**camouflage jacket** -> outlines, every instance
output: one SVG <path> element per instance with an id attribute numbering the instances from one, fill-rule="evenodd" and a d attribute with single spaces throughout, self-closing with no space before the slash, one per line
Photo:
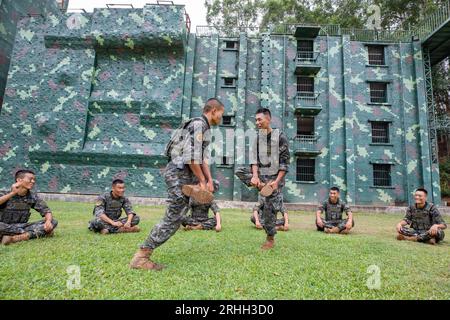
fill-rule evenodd
<path id="1" fill-rule="evenodd" d="M 128 216 L 130 214 L 135 214 L 132 207 L 131 203 L 127 197 L 114 198 L 111 191 L 98 196 L 95 207 L 94 206 L 93 214 L 97 217 L 105 213 L 110 219 L 115 220 L 119 219 L 122 214 L 122 208 Z"/>
<path id="2" fill-rule="evenodd" d="M 193 118 L 183 123 L 174 133 L 166 148 L 165 154 L 168 156 L 169 160 L 176 164 L 178 168 L 182 168 L 185 164 L 193 162 L 202 163 L 209 158 L 209 146 L 211 138 L 211 132 L 209 123 L 206 117 L 203 114 L 201 117 Z"/>
<path id="3" fill-rule="evenodd" d="M 409 206 L 406 213 L 404 219 L 410 226 L 412 228 L 419 231 L 424 231 L 429 230 L 432 225 L 437 224 L 445 224 L 445 223 L 439 211 L 436 206 L 431 203 L 426 202 L 424 208 L 417 208 L 416 205 Z"/>
<path id="4" fill-rule="evenodd" d="M 203 219 L 207 219 L 209 214 L 209 209 L 211 209 L 215 215 L 220 212 L 220 210 L 216 202 L 214 201 L 213 201 L 209 204 L 201 204 L 197 202 L 192 198 L 190 198 L 189 201 L 189 207 L 191 211 L 191 214 L 192 218 Z"/>
<path id="5" fill-rule="evenodd" d="M 47 213 L 51 213 L 51 211 L 44 200 L 36 193 L 30 190 L 25 196 L 16 195 L 0 206 L 0 221 L 8 224 L 19 223 L 28 223 L 31 213 L 30 209 L 33 209 L 40 213 L 43 218 Z M 0 197 L 9 193 L 7 192 L 0 192 Z"/>
<path id="6" fill-rule="evenodd" d="M 348 212 L 351 211 L 349 206 L 339 198 L 336 204 L 331 203 L 329 199 L 328 199 L 318 206 L 318 210 L 322 213 L 325 212 L 325 220 L 332 221 L 338 220 L 342 220 L 343 218 L 343 212 L 345 212 L 348 216 Z"/>
<path id="7" fill-rule="evenodd" d="M 271 133 L 267 134 L 267 140 L 266 147 L 260 145 L 264 138 L 259 132 L 253 145 L 256 145 L 256 150 L 254 150 L 253 156 L 251 160 L 250 159 L 250 164 L 257 164 L 259 168 L 270 168 L 270 173 L 266 174 L 262 172 L 262 175 L 276 175 L 280 171 L 289 171 L 290 158 L 289 145 L 288 140 L 286 135 L 278 129 L 273 129 Z M 276 143 L 278 139 L 278 150 L 272 150 L 272 144 Z M 278 157 L 274 154 L 273 156 L 272 153 L 278 151 Z M 279 136 L 275 136 L 276 133 Z"/>

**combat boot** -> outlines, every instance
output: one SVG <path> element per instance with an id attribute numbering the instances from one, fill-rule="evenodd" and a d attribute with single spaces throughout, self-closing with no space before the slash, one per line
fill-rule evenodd
<path id="1" fill-rule="evenodd" d="M 261 247 L 261 249 L 265 250 L 272 249 L 274 246 L 274 236 L 267 236 L 266 241 Z"/>
<path id="2" fill-rule="evenodd" d="M 137 226 L 129 227 L 125 227 L 123 226 L 118 229 L 118 233 L 129 233 L 140 232 L 140 228 Z"/>
<path id="3" fill-rule="evenodd" d="M 14 243 L 22 241 L 26 241 L 30 239 L 30 234 L 27 232 L 25 232 L 25 233 L 17 235 L 11 236 L 3 236 L 2 241 L 1 243 L 4 245 L 8 245 L 12 243 Z"/>
<path id="4" fill-rule="evenodd" d="M 340 231 L 338 227 L 335 227 L 331 228 L 324 228 L 324 232 L 327 233 L 339 233 L 339 231 Z"/>
<path id="5" fill-rule="evenodd" d="M 261 183 L 260 186 L 259 192 L 263 197 L 267 197 L 273 194 L 274 190 L 274 188 L 268 182 L 267 184 Z"/>
<path id="6" fill-rule="evenodd" d="M 212 202 L 214 198 L 213 194 L 210 192 L 206 190 L 202 190 L 198 185 L 184 185 L 183 184 L 182 189 L 183 194 L 194 199 L 197 202 L 201 204 L 208 204 Z"/>
<path id="7" fill-rule="evenodd" d="M 149 259 L 153 251 L 152 249 L 146 248 L 140 248 L 135 254 L 130 263 L 130 268 L 135 269 L 153 270 L 157 271 L 162 270 L 165 266 L 155 263 Z"/>

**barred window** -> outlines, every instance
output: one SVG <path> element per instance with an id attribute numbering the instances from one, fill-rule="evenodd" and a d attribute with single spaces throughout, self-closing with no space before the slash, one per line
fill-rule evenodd
<path id="1" fill-rule="evenodd" d="M 391 186 L 391 165 L 389 164 L 373 164 L 373 176 L 374 186 Z"/>
<path id="2" fill-rule="evenodd" d="M 314 135 L 314 117 L 305 117 L 299 116 L 297 119 L 297 135 Z"/>
<path id="3" fill-rule="evenodd" d="M 223 156 L 222 159 L 222 161 L 221 165 L 230 165 L 231 163 L 231 158 L 226 156 Z"/>
<path id="4" fill-rule="evenodd" d="M 370 84 L 369 82 L 370 90 L 370 102 L 375 103 L 386 103 L 387 101 L 387 83 L 379 82 L 371 82 Z"/>
<path id="5" fill-rule="evenodd" d="M 372 65 L 385 65 L 385 61 L 384 46 L 368 46 L 367 48 L 368 52 L 368 56 L 369 64 Z"/>
<path id="6" fill-rule="evenodd" d="M 315 180 L 315 159 L 305 159 L 299 158 L 298 160 L 297 158 L 296 169 L 296 180 L 299 181 L 308 181 L 314 182 Z"/>
<path id="7" fill-rule="evenodd" d="M 232 125 L 233 123 L 233 118 L 235 117 L 231 116 L 223 116 L 222 119 L 222 125 Z"/>
<path id="8" fill-rule="evenodd" d="M 237 47 L 237 41 L 234 41 L 228 40 L 226 41 L 225 42 L 225 48 L 228 49 L 237 49 L 238 45 Z"/>
<path id="9" fill-rule="evenodd" d="M 235 78 L 226 77 L 222 79 L 224 80 L 224 86 L 229 87 L 235 87 L 236 85 Z"/>
<path id="10" fill-rule="evenodd" d="M 300 96 L 313 96 L 314 94 L 314 79 L 313 77 L 309 77 L 299 76 L 301 77 L 297 77 L 297 91 Z"/>
<path id="11" fill-rule="evenodd" d="M 389 123 L 387 122 L 371 122 L 372 130 L 372 143 L 389 143 Z"/>
<path id="12" fill-rule="evenodd" d="M 313 57 L 314 46 L 312 40 L 298 40 L 297 42 L 297 46 L 298 58 L 303 59 L 312 59 Z"/>

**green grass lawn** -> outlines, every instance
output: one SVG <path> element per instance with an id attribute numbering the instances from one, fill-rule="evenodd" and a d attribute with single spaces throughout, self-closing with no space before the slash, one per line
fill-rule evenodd
<path id="1" fill-rule="evenodd" d="M 59 222 L 54 237 L 19 243 L 8 246 L 0 246 L 0 299 L 450 299 L 450 250 L 448 239 L 436 246 L 394 240 L 395 226 L 402 215 L 368 214 L 355 214 L 356 226 L 351 235 L 329 235 L 315 231 L 313 213 L 290 212 L 291 230 L 287 232 L 279 232 L 276 238 L 276 247 L 267 253 L 258 249 L 265 238 L 264 232 L 254 229 L 249 221 L 249 211 L 223 209 L 223 231 L 180 231 L 154 253 L 154 259 L 167 267 L 161 272 L 130 270 L 128 264 L 132 256 L 151 228 L 163 215 L 164 207 L 134 206 L 141 218 L 142 233 L 107 235 L 92 234 L 86 227 L 94 205 L 81 203 L 49 202 L 50 206 Z M 69 290 L 66 285 L 70 276 L 66 269 L 72 265 L 79 266 L 81 274 L 81 288 Z M 368 289 L 366 282 L 373 274 L 366 271 L 371 264 L 379 267 L 381 278 L 381 289 Z M 33 213 L 32 220 L 38 220 L 40 215 Z"/>

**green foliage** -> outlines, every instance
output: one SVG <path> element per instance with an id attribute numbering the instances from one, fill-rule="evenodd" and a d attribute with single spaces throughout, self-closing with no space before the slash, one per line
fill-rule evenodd
<path id="1" fill-rule="evenodd" d="M 440 177 L 441 193 L 442 197 L 450 197 L 450 157 L 440 162 L 439 168 L 440 172 Z"/>
<path id="2" fill-rule="evenodd" d="M 142 233 L 107 235 L 94 234 L 88 231 L 87 222 L 92 216 L 92 204 L 50 202 L 50 206 L 59 222 L 54 237 L 23 242 L 0 248 L 0 299 L 225 299 L 441 299 L 450 300 L 450 275 L 448 269 L 450 254 L 448 239 L 436 246 L 395 240 L 395 225 L 402 217 L 398 214 L 355 214 L 356 227 L 351 235 L 330 235 L 315 231 L 313 213 L 290 212 L 291 231 L 277 233 L 275 248 L 269 252 L 262 252 L 259 247 L 265 238 L 264 232 L 251 227 L 248 210 L 222 209 L 223 230 L 220 234 L 213 231 L 179 231 L 166 243 L 154 252 L 154 260 L 164 264 L 168 267 L 160 272 L 130 270 L 127 265 L 138 246 L 145 238 L 153 225 L 159 221 L 164 211 L 163 207 L 134 207 L 141 217 Z M 70 266 L 79 266 L 81 274 L 81 289 L 68 290 L 67 281 L 71 279 L 66 269 Z M 367 281 L 373 274 L 367 270 L 372 265 L 379 266 L 381 278 L 381 289 L 368 289 Z M 32 220 L 40 218 L 33 212 Z"/>

